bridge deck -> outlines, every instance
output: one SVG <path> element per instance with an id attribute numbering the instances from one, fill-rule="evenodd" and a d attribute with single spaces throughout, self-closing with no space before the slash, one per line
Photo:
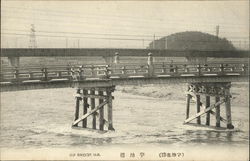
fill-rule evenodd
<path id="1" fill-rule="evenodd" d="M 80 88 L 87 87 L 103 87 L 107 86 L 126 85 L 131 85 L 152 84 L 167 84 L 172 83 L 177 84 L 175 83 L 208 82 L 247 82 L 249 78 L 247 77 L 249 76 L 242 76 L 230 75 L 228 76 L 209 76 L 194 77 L 190 76 L 182 77 L 169 77 L 141 78 L 143 77 L 135 78 L 123 78 L 111 79 L 89 80 L 78 81 L 60 80 L 54 80 L 43 82 L 44 81 L 31 82 L 27 82 L 19 84 L 15 83 L 9 83 L 1 84 L 1 92 L 11 91 L 26 90 L 40 89 L 55 88 L 67 88 L 82 87 Z"/>
<path id="2" fill-rule="evenodd" d="M 32 89 L 55 88 L 61 88 L 81 86 L 82 87 L 95 87 L 119 85 L 157 84 L 172 83 L 206 82 L 235 82 L 248 81 L 248 64 L 237 63 L 231 64 L 211 64 L 203 65 L 177 64 L 167 64 L 163 63 L 161 64 L 148 65 L 146 64 L 122 64 L 109 66 L 107 65 L 97 65 L 75 66 L 72 67 L 68 66 L 59 66 L 37 67 L 3 68 L 1 72 L 1 91 L 25 90 Z"/>

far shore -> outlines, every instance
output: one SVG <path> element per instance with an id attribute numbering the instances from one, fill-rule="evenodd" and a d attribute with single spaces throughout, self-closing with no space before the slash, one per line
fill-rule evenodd
<path id="1" fill-rule="evenodd" d="M 120 86 L 116 87 L 116 91 L 117 89 L 123 93 L 129 93 L 134 95 L 147 96 L 149 97 L 160 98 L 168 100 L 181 100 L 185 101 L 186 97 L 185 91 L 187 90 L 187 84 L 157 84 L 153 85 L 132 86 Z M 232 105 L 247 106 L 248 108 L 249 104 L 249 84 L 245 82 L 241 82 L 243 83 L 232 83 L 231 92 L 232 97 L 231 101 Z"/>

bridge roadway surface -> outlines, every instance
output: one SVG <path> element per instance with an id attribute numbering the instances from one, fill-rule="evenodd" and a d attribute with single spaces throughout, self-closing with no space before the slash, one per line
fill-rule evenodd
<path id="1" fill-rule="evenodd" d="M 27 90 L 52 88 L 87 87 L 100 87 L 122 85 L 158 84 L 181 83 L 210 82 L 249 82 L 249 77 L 248 64 L 237 63 L 225 64 L 207 64 L 206 66 L 185 64 L 159 64 L 155 63 L 150 65 L 146 64 L 122 64 L 109 66 L 107 65 L 71 66 L 73 67 L 65 66 L 30 67 L 8 68 L 2 69 L 1 74 L 1 79 L 0 83 L 2 92 L 7 91 Z"/>

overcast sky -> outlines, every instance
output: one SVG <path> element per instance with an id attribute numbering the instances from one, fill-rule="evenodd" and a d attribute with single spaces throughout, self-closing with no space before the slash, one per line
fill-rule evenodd
<path id="1" fill-rule="evenodd" d="M 219 37 L 225 37 L 237 44 L 241 43 L 241 46 L 247 45 L 249 34 L 249 1 L 190 1 L 186 2 L 182 1 L 127 1 L 118 2 L 114 1 L 96 1 L 92 2 L 86 1 L 38 1 L 23 1 L 19 2 L 15 1 L 1 1 L 2 5 L 1 12 L 1 45 L 4 47 L 28 47 L 31 24 L 35 24 L 36 35 L 36 39 L 38 47 L 97 47 L 145 48 L 153 39 L 155 34 L 155 39 L 177 32 L 186 31 L 200 31 L 212 34 L 215 34 L 215 26 L 220 25 Z"/>

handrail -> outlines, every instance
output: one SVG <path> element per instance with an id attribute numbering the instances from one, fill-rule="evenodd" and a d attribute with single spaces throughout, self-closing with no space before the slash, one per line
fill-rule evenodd
<path id="1" fill-rule="evenodd" d="M 150 65 L 144 64 L 126 64 L 128 65 L 121 64 L 109 66 L 110 65 L 92 65 L 70 66 L 65 66 L 61 67 L 59 66 L 50 67 L 52 66 L 42 67 L 39 66 L 30 68 L 23 68 L 1 69 L 1 75 L 0 82 L 7 82 L 18 83 L 31 80 L 48 81 L 55 79 L 67 79 L 70 81 L 82 81 L 89 78 L 102 79 L 112 79 L 112 77 L 128 78 L 134 76 L 153 77 L 157 77 L 167 75 L 176 77 L 180 77 L 184 75 L 189 74 L 196 76 L 215 75 L 220 76 L 231 74 L 248 75 L 248 63 L 221 64 L 211 63 L 206 65 L 194 64 L 154 64 Z"/>

